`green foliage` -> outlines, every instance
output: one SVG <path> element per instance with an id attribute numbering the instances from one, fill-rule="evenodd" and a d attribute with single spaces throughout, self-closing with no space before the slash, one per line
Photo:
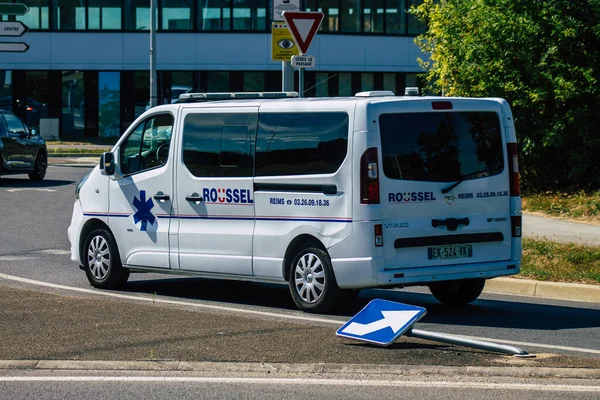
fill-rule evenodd
<path id="1" fill-rule="evenodd" d="M 429 55 L 429 61 L 419 60 L 426 73 L 432 91 L 450 96 L 501 97 L 508 100 L 513 110 L 521 154 L 520 167 L 524 187 L 534 189 L 581 188 L 600 189 L 600 55 L 600 0 L 584 0 L 576 2 L 569 0 L 425 0 L 422 4 L 411 11 L 428 26 L 428 31 L 417 37 L 416 42 L 424 53 Z"/>

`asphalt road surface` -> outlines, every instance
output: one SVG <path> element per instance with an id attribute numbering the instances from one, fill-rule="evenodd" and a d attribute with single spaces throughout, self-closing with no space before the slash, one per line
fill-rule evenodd
<path id="1" fill-rule="evenodd" d="M 102 347 L 102 351 L 76 354 L 79 358 L 102 357 L 109 359 L 171 358 L 194 359 L 197 350 L 185 352 L 184 346 L 189 344 L 182 337 L 177 350 L 169 349 L 168 343 L 157 344 L 154 354 L 148 348 L 144 352 L 127 351 L 127 344 L 134 345 L 137 338 L 131 333 L 137 324 L 151 331 L 156 324 L 163 323 L 160 334 L 169 337 L 179 324 L 194 332 L 203 326 L 216 329 L 206 331 L 207 339 L 220 350 L 209 351 L 205 358 L 221 361 L 272 361 L 325 362 L 334 359 L 338 362 L 392 362 L 458 365 L 498 363 L 497 356 L 484 352 L 407 338 L 387 349 L 342 342 L 334 336 L 335 329 L 373 298 L 382 298 L 425 307 L 428 314 L 416 325 L 418 329 L 512 342 L 532 353 L 553 353 L 568 356 L 552 364 L 551 357 L 538 357 L 549 365 L 572 366 L 596 366 L 600 359 L 600 305 L 523 297 L 486 294 L 467 307 L 455 308 L 438 304 L 425 288 L 399 290 L 362 290 L 359 300 L 335 315 L 315 316 L 296 311 L 286 286 L 217 281 L 152 274 L 134 274 L 122 292 L 101 292 L 90 287 L 84 274 L 70 259 L 67 232 L 73 204 L 75 184 L 91 169 L 50 166 L 46 180 L 40 183 L 31 182 L 25 177 L 3 177 L 0 183 L 0 275 L 0 286 L 4 286 L 3 305 L 32 305 L 19 310 L 21 314 L 5 315 L 4 327 L 19 315 L 37 315 L 32 321 L 43 321 L 44 315 L 53 315 L 45 327 L 57 333 L 66 323 L 70 328 L 79 324 L 75 316 L 85 318 L 86 310 L 123 312 L 119 325 L 107 328 L 105 334 L 118 333 L 127 338 L 119 348 Z M 241 323 L 252 325 L 254 329 L 241 329 L 229 338 L 214 339 L 211 335 L 227 335 L 219 326 L 208 324 L 190 325 L 169 315 L 185 318 L 192 309 L 227 328 L 239 328 Z M 0 358 L 23 358 L 35 356 L 30 347 L 9 346 L 5 343 Z M 251 349 L 239 348 L 235 354 L 228 353 L 242 334 Z M 331 346 L 322 348 L 310 341 L 314 332 Z M 61 309 L 68 300 L 73 300 L 72 314 L 65 316 Z M 40 354 L 55 359 L 66 353 L 45 351 L 39 346 Z M 139 316 L 161 314 L 156 322 Z M 36 326 L 33 337 L 43 334 L 43 326 Z M 119 294 L 133 297 L 117 299 L 105 296 Z M 148 300 L 161 307 L 147 310 Z M 53 310 L 43 310 L 44 304 L 54 305 Z M 62 286 L 58 287 L 42 286 L 42 282 Z M 147 300 L 143 307 L 134 299 Z M 322 351 L 304 351 L 311 346 Z M 71 293 L 68 288 L 83 290 Z M 280 347 L 281 352 L 267 350 Z"/>

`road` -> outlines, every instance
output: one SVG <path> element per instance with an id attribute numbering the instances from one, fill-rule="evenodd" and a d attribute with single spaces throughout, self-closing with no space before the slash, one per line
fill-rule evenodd
<path id="1" fill-rule="evenodd" d="M 525 297 L 486 294 L 468 307 L 454 308 L 438 304 L 426 290 L 419 288 L 401 290 L 364 290 L 356 303 L 349 304 L 339 314 L 318 316 L 303 313 L 295 309 L 285 286 L 217 281 L 152 274 L 133 274 L 125 290 L 118 292 L 99 291 L 90 287 L 83 272 L 70 260 L 66 232 L 70 219 L 76 182 L 90 169 L 50 166 L 45 182 L 37 183 L 18 177 L 4 177 L 0 183 L 0 202 L 4 207 L 1 212 L 0 247 L 0 321 L 5 333 L 0 349 L 0 359 L 153 360 L 178 360 L 219 362 L 380 364 L 393 365 L 499 366 L 503 365 L 600 368 L 600 304 L 559 301 Z M 418 329 L 512 342 L 539 356 L 533 360 L 513 360 L 496 354 L 403 337 L 387 349 L 341 340 L 335 337 L 335 330 L 372 298 L 382 298 L 425 307 L 428 314 L 416 325 Z M 323 385 L 282 382 L 265 385 L 258 381 L 251 384 L 243 381 L 215 382 L 202 378 L 185 387 L 201 388 L 209 393 L 221 392 L 224 386 L 236 388 L 238 395 L 222 396 L 252 398 L 265 389 L 263 398 L 284 397 L 300 384 L 308 395 Z M 515 398 L 525 392 L 522 388 L 450 387 L 448 391 L 434 385 L 426 390 L 406 383 L 402 391 L 418 397 L 463 398 L 467 389 L 469 398 L 484 398 L 488 390 L 499 391 L 505 398 Z M 116 387 L 141 394 L 136 398 L 147 398 L 140 393 L 153 393 L 157 396 L 182 384 L 175 381 L 151 383 L 133 380 L 129 382 L 93 382 L 104 394 Z M 326 399 L 348 392 L 359 394 L 365 389 L 374 395 L 391 397 L 396 388 L 380 386 L 376 391 L 358 383 L 339 385 L 340 391 L 319 391 Z M 0 382 L 0 394 L 27 389 L 32 393 L 48 387 L 41 378 L 18 383 L 3 378 Z M 67 397 L 82 397 L 90 382 L 53 381 L 50 387 Z M 564 392 L 531 387 L 531 397 L 558 398 Z M 568 397 L 589 398 L 591 392 L 585 390 Z M 182 398 L 196 393 L 182 390 Z M 135 386 L 142 382 L 145 390 Z"/>

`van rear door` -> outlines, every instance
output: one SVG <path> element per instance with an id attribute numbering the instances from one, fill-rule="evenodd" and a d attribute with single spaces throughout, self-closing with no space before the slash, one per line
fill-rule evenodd
<path id="1" fill-rule="evenodd" d="M 380 175 L 381 205 L 386 268 L 398 268 L 491 262 L 511 259 L 511 227 L 509 185 L 503 118 L 500 104 L 494 100 L 454 99 L 434 100 L 430 98 L 390 102 L 380 106 L 376 113 L 379 129 L 382 166 Z"/>

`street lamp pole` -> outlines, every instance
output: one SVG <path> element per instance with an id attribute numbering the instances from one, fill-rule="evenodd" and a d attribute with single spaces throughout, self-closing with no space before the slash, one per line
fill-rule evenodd
<path id="1" fill-rule="evenodd" d="M 157 82 L 156 61 L 156 32 L 155 28 L 156 24 L 156 4 L 158 0 L 150 0 L 150 106 L 153 107 L 157 105 L 157 87 L 156 80 Z"/>

